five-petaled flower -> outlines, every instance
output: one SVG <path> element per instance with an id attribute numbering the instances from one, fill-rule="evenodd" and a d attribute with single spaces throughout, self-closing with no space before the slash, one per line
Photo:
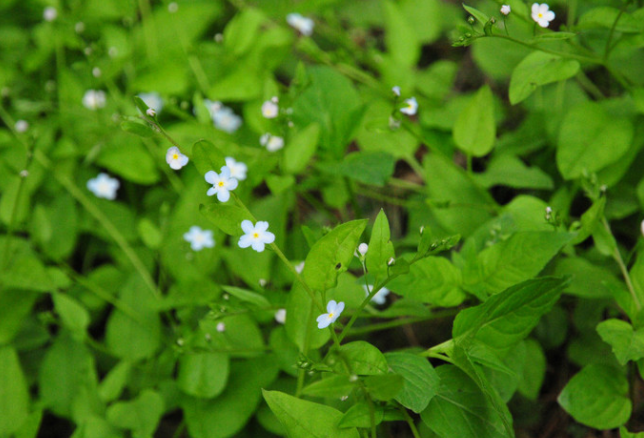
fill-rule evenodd
<path id="1" fill-rule="evenodd" d="M 189 159 L 188 157 L 181 153 L 178 147 L 173 146 L 169 148 L 166 154 L 166 161 L 172 169 L 176 170 L 180 169 L 188 163 Z"/>
<path id="2" fill-rule="evenodd" d="M 206 195 L 211 196 L 216 194 L 219 201 L 224 202 L 228 201 L 230 197 L 230 191 L 235 189 L 238 185 L 237 179 L 231 177 L 231 170 L 226 166 L 221 167 L 221 173 L 219 174 L 211 170 L 205 174 L 205 181 L 213 185 L 208 191 Z"/>
<path id="3" fill-rule="evenodd" d="M 502 5 L 502 6 L 500 10 L 501 13 L 506 16 L 510 14 L 511 10 L 511 9 L 510 5 Z"/>
<path id="4" fill-rule="evenodd" d="M 549 10 L 548 4 L 544 3 L 543 4 L 533 3 L 531 11 L 531 16 L 534 21 L 538 23 L 538 25 L 544 28 L 548 27 L 550 22 L 555 19 L 555 13 Z"/>
<path id="5" fill-rule="evenodd" d="M 231 177 L 239 181 L 242 181 L 246 179 L 247 167 L 245 163 L 241 162 L 237 162 L 234 158 L 230 157 L 226 157 L 225 160 L 226 166 L 229 169 Z"/>
<path id="6" fill-rule="evenodd" d="M 291 13 L 287 15 L 286 19 L 289 25 L 299 31 L 303 35 L 308 36 L 312 35 L 314 27 L 314 22 L 312 19 L 305 17 L 298 13 Z"/>
<path id="7" fill-rule="evenodd" d="M 190 228 L 190 230 L 183 235 L 185 241 L 190 242 L 192 250 L 196 251 L 200 251 L 204 248 L 211 248 L 215 246 L 215 242 L 213 238 L 213 232 L 210 230 L 203 230 L 198 226 L 195 225 Z"/>
<path id="8" fill-rule="evenodd" d="M 273 99 L 266 101 L 262 104 L 261 110 L 262 114 L 265 118 L 269 119 L 276 118 L 279 112 L 279 107 L 277 103 L 277 99 L 273 97 Z"/>
<path id="9" fill-rule="evenodd" d="M 369 300 L 375 303 L 381 305 L 385 304 L 387 295 L 391 292 L 387 288 L 383 287 Z M 363 289 L 365 290 L 365 298 L 373 291 L 373 285 L 363 285 Z"/>
<path id="10" fill-rule="evenodd" d="M 406 106 L 400 109 L 400 112 L 411 116 L 416 114 L 418 106 L 418 104 L 414 96 L 404 101 Z"/>
<path id="11" fill-rule="evenodd" d="M 260 144 L 265 147 L 270 152 L 274 152 L 284 147 L 284 139 L 281 137 L 273 135 L 269 133 L 265 133 L 260 138 Z"/>
<path id="12" fill-rule="evenodd" d="M 220 102 L 213 102 L 205 98 L 204 104 L 208 110 L 216 128 L 231 134 L 235 132 L 242 124 L 242 119 L 237 115 L 234 112 L 231 108 L 225 106 Z"/>
<path id="13" fill-rule="evenodd" d="M 271 232 L 268 231 L 269 223 L 265 221 L 258 221 L 254 226 L 250 220 L 245 220 L 241 222 L 241 227 L 245 234 L 240 237 L 238 244 L 241 248 L 246 248 L 250 246 L 257 252 L 262 252 L 265 248 L 265 244 L 272 244 L 275 240 L 275 235 Z"/>
<path id="14" fill-rule="evenodd" d="M 83 105 L 87 108 L 94 111 L 105 106 L 106 102 L 106 97 L 104 91 L 100 90 L 95 90 L 91 89 L 87 90 L 82 99 Z"/>
<path id="15" fill-rule="evenodd" d="M 317 317 L 318 326 L 319 330 L 325 328 L 336 321 L 344 309 L 345 305 L 344 302 L 337 303 L 333 300 L 328 302 L 328 303 L 326 308 L 327 312 Z"/>
<path id="16" fill-rule="evenodd" d="M 88 180 L 87 184 L 87 188 L 94 193 L 97 197 L 112 200 L 116 199 L 116 192 L 120 186 L 120 182 L 116 179 L 112 178 L 108 175 L 104 173 L 99 173 L 99 175 L 95 178 Z"/>

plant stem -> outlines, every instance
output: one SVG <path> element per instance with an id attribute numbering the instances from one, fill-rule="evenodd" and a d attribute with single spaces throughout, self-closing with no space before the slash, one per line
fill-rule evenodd
<path id="1" fill-rule="evenodd" d="M 413 421 L 413 420 L 405 408 L 401 407 L 399 407 L 399 409 L 402 413 L 405 419 L 411 430 L 412 434 L 415 438 L 420 438 L 420 435 Z"/>
<path id="2" fill-rule="evenodd" d="M 612 256 L 619 267 L 628 289 L 632 297 L 636 307 L 639 312 L 642 308 L 642 306 L 636 291 L 631 280 L 628 270 L 624 262 L 618 247 L 616 245 Z M 607 232 L 612 236 L 612 232 L 609 224 L 605 217 L 603 217 L 602 220 L 603 225 Z"/>
<path id="3" fill-rule="evenodd" d="M 354 329 L 348 332 L 346 336 L 347 337 L 363 335 L 377 331 L 385 330 L 411 324 L 442 318 L 453 316 L 457 314 L 459 310 L 457 309 L 452 309 L 439 312 L 426 317 L 416 317 L 401 319 L 403 318 L 396 319 L 378 324 L 373 324 L 369 326 Z"/>

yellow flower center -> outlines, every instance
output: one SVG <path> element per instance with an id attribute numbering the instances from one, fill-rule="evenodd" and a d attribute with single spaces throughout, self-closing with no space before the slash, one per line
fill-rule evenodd
<path id="1" fill-rule="evenodd" d="M 332 312 L 331 311 L 328 315 L 328 318 L 331 319 L 334 317 L 334 313 Z"/>
<path id="2" fill-rule="evenodd" d="M 178 154 L 174 153 L 176 154 L 173 154 L 172 158 L 174 159 L 172 160 L 178 160 L 179 157 Z"/>
<path id="3" fill-rule="evenodd" d="M 538 17 L 541 18 L 543 18 L 543 14 L 540 12 L 539 14 L 538 12 Z"/>
<path id="4" fill-rule="evenodd" d="M 256 240 L 259 236 L 260 235 L 256 232 L 255 233 L 254 231 L 253 236 Z"/>
<path id="5" fill-rule="evenodd" d="M 218 184 L 219 187 L 223 187 L 224 186 L 224 182 L 223 181 L 219 181 Z"/>

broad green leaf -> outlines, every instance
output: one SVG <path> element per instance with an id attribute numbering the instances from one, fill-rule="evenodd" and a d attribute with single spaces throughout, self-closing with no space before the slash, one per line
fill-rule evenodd
<path id="1" fill-rule="evenodd" d="M 450 307 L 457 306 L 465 300 L 466 294 L 460 287 L 462 283 L 461 272 L 447 258 L 430 256 L 419 260 L 411 266 L 408 274 L 395 278 L 388 283 L 387 287 L 400 295 L 413 300 L 441 307 Z"/>
<path id="2" fill-rule="evenodd" d="M 622 286 L 622 284 L 610 270 L 603 267 L 594 265 L 583 257 L 567 257 L 558 259 L 555 268 L 554 275 L 560 276 L 567 275 L 572 276 L 572 280 L 564 291 L 565 293 L 581 297 L 594 299 L 601 298 L 614 298 L 614 288 Z"/>
<path id="3" fill-rule="evenodd" d="M 440 239 L 436 239 L 429 230 L 423 228 L 417 249 L 417 253 L 414 258 L 414 261 L 437 254 L 444 251 L 448 251 L 459 243 L 461 236 L 459 235 L 454 235 Z"/>
<path id="4" fill-rule="evenodd" d="M 305 387 L 302 392 L 303 394 L 318 397 L 326 397 L 339 399 L 344 396 L 348 396 L 353 391 L 356 386 L 356 383 L 352 381 L 348 375 L 332 375 L 332 376 L 319 380 Z"/>
<path id="5" fill-rule="evenodd" d="M 158 425 L 163 413 L 164 407 L 164 403 L 162 398 L 157 392 L 147 389 L 141 392 L 138 397 L 131 401 L 115 403 L 108 408 L 106 414 L 108 421 L 116 426 L 133 431 L 134 436 L 147 437 L 152 436 Z"/>
<path id="6" fill-rule="evenodd" d="M 475 263 L 466 265 L 463 274 L 464 288 L 482 299 L 488 296 L 493 295 L 511 286 L 536 276 L 553 257 L 573 238 L 575 234 L 549 231 L 527 231 L 514 233 L 509 239 L 497 243 L 479 253 Z"/>
<path id="7" fill-rule="evenodd" d="M 379 284 L 387 277 L 388 267 L 388 261 L 395 256 L 393 245 L 391 241 L 389 222 L 385 213 L 381 208 L 373 227 L 366 257 L 366 266 L 369 273 L 373 278 L 373 284 Z"/>
<path id="8" fill-rule="evenodd" d="M 632 326 L 628 322 L 616 319 L 609 319 L 600 323 L 597 327 L 597 331 L 601 338 L 612 347 L 613 352 L 622 366 L 631 360 L 636 361 L 644 356 L 644 327 L 634 331 Z"/>
<path id="9" fill-rule="evenodd" d="M 492 296 L 480 305 L 463 310 L 456 317 L 453 328 L 453 337 L 456 343 L 467 349 L 474 340 L 481 342 L 495 350 L 502 351 L 508 349 L 526 337 L 537 324 L 542 315 L 548 312 L 560 296 L 566 284 L 566 280 L 550 277 L 544 277 L 526 281 L 511 287 L 500 293 Z"/>
<path id="10" fill-rule="evenodd" d="M 112 401 L 118 398 L 126 386 L 131 372 L 131 364 L 126 361 L 121 361 L 113 367 L 100 383 L 99 390 L 99 394 L 101 399 L 106 402 Z"/>
<path id="11" fill-rule="evenodd" d="M 77 395 L 83 392 L 90 392 L 95 393 L 98 399 L 97 380 L 93 357 L 83 344 L 75 341 L 69 333 L 62 332 L 47 352 L 39 369 L 39 394 L 44 405 L 58 415 L 69 418 L 72 414 L 72 405 Z"/>
<path id="12" fill-rule="evenodd" d="M 523 373 L 520 377 L 518 388 L 519 392 L 528 399 L 536 401 L 539 395 L 545 376 L 547 362 L 543 349 L 539 343 L 532 339 L 527 339 L 525 343 L 526 347 L 526 356 L 525 365 L 523 369 Z"/>
<path id="13" fill-rule="evenodd" d="M 90 316 L 88 311 L 83 306 L 70 296 L 60 293 L 53 293 L 53 300 L 56 311 L 60 317 L 64 326 L 77 335 L 84 336 L 87 328 L 90 322 Z"/>
<path id="14" fill-rule="evenodd" d="M 340 159 L 345 155 L 346 147 L 353 137 L 362 117 L 362 109 L 360 97 L 350 81 L 345 77 L 331 68 L 325 66 L 309 67 L 307 71 L 310 81 L 308 86 L 293 103 L 293 121 L 298 128 L 306 127 L 313 123 L 319 123 L 321 132 L 319 149 L 322 155 Z"/>
<path id="15" fill-rule="evenodd" d="M 316 152 L 321 132 L 319 123 L 312 123 L 295 134 L 288 142 L 284 150 L 283 162 L 284 171 L 288 173 L 292 173 L 296 174 L 302 172 L 307 166 L 309 162 Z"/>
<path id="16" fill-rule="evenodd" d="M 120 132 L 113 137 L 109 143 L 102 148 L 100 154 L 97 159 L 97 164 L 104 167 L 113 173 L 135 183 L 147 185 L 156 183 L 160 177 L 159 172 L 154 159 L 137 138 Z"/>
<path id="17" fill-rule="evenodd" d="M 372 410 L 367 402 L 358 402 L 346 411 L 337 426 L 342 429 L 356 427 L 367 428 L 371 427 L 371 415 Z M 377 425 L 382 422 L 384 415 L 384 411 L 382 407 L 377 406 L 373 406 L 374 423 Z"/>
<path id="18" fill-rule="evenodd" d="M 359 182 L 382 187 L 389 179 L 393 174 L 396 160 L 393 156 L 386 152 L 374 151 L 368 152 L 356 152 L 346 155 L 341 163 L 330 165 L 318 165 L 321 169 L 333 174 L 339 174 Z"/>
<path id="19" fill-rule="evenodd" d="M 640 21 L 627 12 L 618 10 L 618 8 L 604 6 L 602 7 L 593 7 L 580 18 L 577 25 L 579 29 L 589 29 L 596 28 L 613 29 L 618 32 L 629 33 L 638 33 L 643 31 L 644 27 Z"/>
<path id="20" fill-rule="evenodd" d="M 258 294 L 258 293 L 236 287 L 230 286 L 222 286 L 222 289 L 229 294 L 243 301 L 263 309 L 268 308 L 271 306 L 270 302 L 262 295 Z"/>
<path id="21" fill-rule="evenodd" d="M 199 210 L 204 216 L 225 233 L 232 236 L 239 236 L 243 234 L 241 224 L 243 220 L 253 220 L 242 208 L 230 203 L 226 204 L 222 203 L 205 204 L 201 204 Z"/>
<path id="22" fill-rule="evenodd" d="M 265 19 L 265 17 L 262 12 L 254 8 L 245 8 L 233 17 L 228 23 L 224 31 L 224 47 L 236 57 L 239 57 L 251 49 L 257 39 L 260 28 Z"/>
<path id="23" fill-rule="evenodd" d="M 392 399 L 400 393 L 404 384 L 404 380 L 402 376 L 398 374 L 393 374 L 389 374 L 369 376 L 363 379 L 366 389 L 373 399 L 383 401 L 387 401 Z"/>
<path id="24" fill-rule="evenodd" d="M 78 426 L 75 430 L 71 438 L 102 438 L 106 437 L 115 438 L 123 438 L 123 435 L 119 429 L 111 424 L 104 418 L 104 413 L 100 416 L 96 415 L 90 415 L 82 421 L 78 423 Z"/>
<path id="25" fill-rule="evenodd" d="M 534 51 L 523 60 L 513 71 L 509 88 L 509 98 L 512 105 L 519 103 L 527 98 L 540 86 L 570 78 L 576 75 L 580 67 L 580 63 L 575 60 L 568 59 L 538 51 Z M 556 33 L 547 35 L 558 35 Z"/>
<path id="26" fill-rule="evenodd" d="M 221 395 L 214 399 L 200 399 L 189 397 L 181 401 L 189 434 L 192 438 L 227 438 L 236 436 L 252 416 L 256 410 L 261 398 L 260 389 L 269 386 L 277 376 L 278 368 L 271 358 L 265 356 L 257 359 L 233 362 L 227 387 Z"/>
<path id="27" fill-rule="evenodd" d="M 468 155 L 479 157 L 486 155 L 492 150 L 496 141 L 496 127 L 494 115 L 494 105 L 492 93 L 489 86 L 485 85 L 478 90 L 472 97 L 470 101 L 463 111 L 458 115 L 453 130 L 453 137 L 457 146 Z"/>
<path id="28" fill-rule="evenodd" d="M 401 392 L 394 398 L 403 406 L 417 413 L 421 413 L 438 391 L 439 385 L 439 378 L 437 373 L 427 359 L 411 353 L 387 353 L 385 356 L 390 368 L 396 373 L 403 377 L 404 383 Z"/>
<path id="29" fill-rule="evenodd" d="M 626 428 L 622 426 L 619 430 L 620 434 L 620 438 L 644 438 L 644 432 L 634 433 L 629 432 Z"/>
<path id="30" fill-rule="evenodd" d="M 17 354 L 13 347 L 9 346 L 4 346 L 0 348 L 0 413 L 0 435 L 4 436 L 8 436 L 17 431 L 28 417 L 29 395 L 29 391 L 26 379 L 21 368 L 19 359 Z"/>
<path id="31" fill-rule="evenodd" d="M 300 282 L 296 280 L 289 294 L 286 308 L 287 316 L 285 327 L 288 336 L 298 347 L 301 351 L 305 351 L 306 347 L 313 348 L 318 348 L 325 344 L 330 338 L 330 334 L 329 330 L 320 330 L 317 326 L 316 319 L 322 312 L 315 306 L 310 297 Z"/>
<path id="32" fill-rule="evenodd" d="M 193 145 L 191 158 L 202 177 L 209 171 L 212 170 L 219 174 L 221 167 L 225 165 L 225 157 L 218 147 L 206 140 L 200 140 Z M 204 186 L 207 186 L 207 184 L 204 179 Z"/>
<path id="33" fill-rule="evenodd" d="M 368 103 L 363 122 L 357 134 L 357 140 L 361 151 L 368 152 L 384 152 L 396 158 L 400 158 L 409 157 L 413 155 L 418 146 L 418 140 L 410 133 L 403 129 L 393 130 L 389 127 L 389 117 L 392 108 L 392 104 L 391 100 L 380 99 Z"/>
<path id="34" fill-rule="evenodd" d="M 388 0 L 382 3 L 383 13 L 385 20 L 385 28 L 386 32 L 384 38 L 389 54 L 401 68 L 413 67 L 418 61 L 420 54 L 420 46 L 414 30 L 401 11 L 398 3 Z"/>
<path id="35" fill-rule="evenodd" d="M 29 291 L 48 292 L 54 290 L 55 286 L 49 277 L 42 262 L 34 255 L 20 254 L 13 258 L 10 258 L 8 262 L 5 266 L 4 272 L 0 273 L 0 283 L 4 289 L 20 289 Z"/>
<path id="36" fill-rule="evenodd" d="M 456 367 L 451 365 L 445 365 L 435 368 L 441 383 L 437 395 L 431 399 L 428 406 L 421 414 L 422 421 L 437 435 L 441 438 L 508 438 L 501 418 L 495 411 L 490 402 L 472 379 Z"/>
<path id="37" fill-rule="evenodd" d="M 37 438 L 41 425 L 43 414 L 43 410 L 37 410 L 30 413 L 27 418 L 13 436 L 15 438 Z"/>
<path id="38" fill-rule="evenodd" d="M 163 237 L 160 230 L 154 222 L 147 218 L 142 218 L 138 223 L 137 228 L 142 240 L 148 248 L 154 249 L 158 249 L 162 242 Z"/>
<path id="39" fill-rule="evenodd" d="M 272 391 L 262 390 L 264 398 L 271 409 L 285 428 L 289 438 L 360 438 L 356 428 L 341 429 L 337 426 L 343 416 L 342 412 L 328 406 L 302 400 L 278 391 Z"/>
<path id="40" fill-rule="evenodd" d="M 638 253 L 637 258 L 629 273 L 634 287 L 635 294 L 640 305 L 644 304 L 644 253 L 640 250 Z"/>
<path id="41" fill-rule="evenodd" d="M 248 59 L 234 64 L 224 77 L 214 83 L 211 87 L 208 93 L 208 97 L 213 100 L 224 101 L 228 101 L 232 100 L 239 101 L 247 101 L 256 99 L 261 97 L 263 90 L 264 77 L 260 71 L 256 69 Z"/>
<path id="42" fill-rule="evenodd" d="M 567 412 L 577 421 L 583 424 L 600 430 L 611 429 L 624 425 L 631 415 L 632 405 L 628 394 L 629 384 L 621 370 L 606 365 L 592 364 L 585 367 L 570 380 L 558 397 L 558 401 L 562 408 Z"/>
<path id="43" fill-rule="evenodd" d="M 220 394 L 224 389 L 228 380 L 229 368 L 229 360 L 228 355 L 222 353 L 212 352 L 194 352 L 192 353 L 186 353 L 179 357 L 178 366 L 177 384 L 180 389 L 187 394 L 200 398 L 213 398 Z"/>
<path id="44" fill-rule="evenodd" d="M 125 120 L 120 123 L 120 126 L 123 131 L 146 138 L 154 136 L 155 132 L 151 129 L 149 124 L 139 121 Z"/>
<path id="45" fill-rule="evenodd" d="M 546 173 L 536 166 L 529 167 L 522 161 L 518 158 L 509 154 L 501 154 L 503 155 L 493 157 L 484 173 L 480 174 L 474 174 L 476 181 L 481 185 L 488 188 L 499 185 L 515 188 L 522 188 L 551 190 L 555 187 L 552 178 Z"/>
<path id="46" fill-rule="evenodd" d="M 612 117 L 598 102 L 586 102 L 575 107 L 567 113 L 562 122 L 558 138 L 556 159 L 558 168 L 564 179 L 569 180 L 581 177 L 585 171 L 590 172 L 596 172 L 617 161 L 629 150 L 633 136 L 633 125 L 628 119 Z"/>
<path id="47" fill-rule="evenodd" d="M 39 295 L 38 293 L 18 289 L 0 288 L 0 345 L 6 345 L 11 341 L 21 329 L 24 320 L 29 314 Z"/>
<path id="48" fill-rule="evenodd" d="M 161 322 L 158 314 L 154 307 L 155 303 L 150 291 L 138 275 L 132 275 L 121 291 L 120 296 L 121 301 L 133 310 L 134 314 L 117 309 L 113 310 L 108 320 L 106 330 L 106 341 L 108 346 L 115 355 L 122 358 L 134 361 L 152 356 L 160 346 L 161 340 Z"/>
<path id="49" fill-rule="evenodd" d="M 354 220 L 340 225 L 324 236 L 313 245 L 306 259 L 302 276 L 309 287 L 317 291 L 325 291 L 335 286 L 337 282 L 337 276 L 347 270 L 357 247 L 359 239 L 367 224 L 367 220 Z"/>
<path id="50" fill-rule="evenodd" d="M 341 372 L 347 371 L 353 374 L 360 375 L 379 375 L 388 373 L 388 365 L 384 355 L 380 351 L 380 350 L 371 344 L 365 341 L 354 341 L 343 345 L 334 352 L 339 356 L 336 361 L 338 370 Z"/>

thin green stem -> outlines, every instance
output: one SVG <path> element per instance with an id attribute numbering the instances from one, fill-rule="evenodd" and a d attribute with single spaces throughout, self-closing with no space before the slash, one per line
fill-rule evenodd
<path id="1" fill-rule="evenodd" d="M 600 65 L 604 65 L 603 60 L 597 57 L 590 57 L 567 52 L 565 52 L 549 49 L 532 44 L 510 36 L 499 34 L 493 34 L 489 36 L 492 37 L 505 39 L 526 47 L 555 55 L 565 58 L 573 59 L 577 60 L 581 62 L 586 62 Z"/>
<path id="2" fill-rule="evenodd" d="M 632 297 L 636 307 L 639 312 L 642 308 L 642 306 L 636 291 L 631 280 L 628 270 L 624 262 L 618 247 L 616 245 L 612 256 L 619 267 L 628 289 Z M 612 232 L 609 224 L 605 217 L 603 217 L 602 220 L 603 225 L 607 232 L 612 236 Z"/>
<path id="3" fill-rule="evenodd" d="M 623 2 L 624 3 L 610 29 L 608 37 L 606 41 L 603 59 L 604 59 L 605 64 L 608 60 L 609 56 L 612 49 L 611 45 L 615 32 L 618 23 L 625 11 L 627 7 L 630 3 L 630 1 Z"/>
<path id="4" fill-rule="evenodd" d="M 413 420 L 405 408 L 401 407 L 399 407 L 400 412 L 402 413 L 411 431 L 414 438 L 420 438 L 420 435 L 417 429 Z"/>
<path id="5" fill-rule="evenodd" d="M 359 336 L 378 331 L 386 330 L 406 325 L 448 317 L 454 316 L 458 313 L 459 309 L 451 309 L 432 314 L 432 316 L 397 319 L 377 324 L 373 324 L 366 327 L 354 328 L 347 333 L 346 337 Z"/>
<path id="6" fill-rule="evenodd" d="M 577 82 L 595 98 L 602 101 L 605 97 L 600 89 L 586 76 L 581 68 L 576 76 Z"/>

